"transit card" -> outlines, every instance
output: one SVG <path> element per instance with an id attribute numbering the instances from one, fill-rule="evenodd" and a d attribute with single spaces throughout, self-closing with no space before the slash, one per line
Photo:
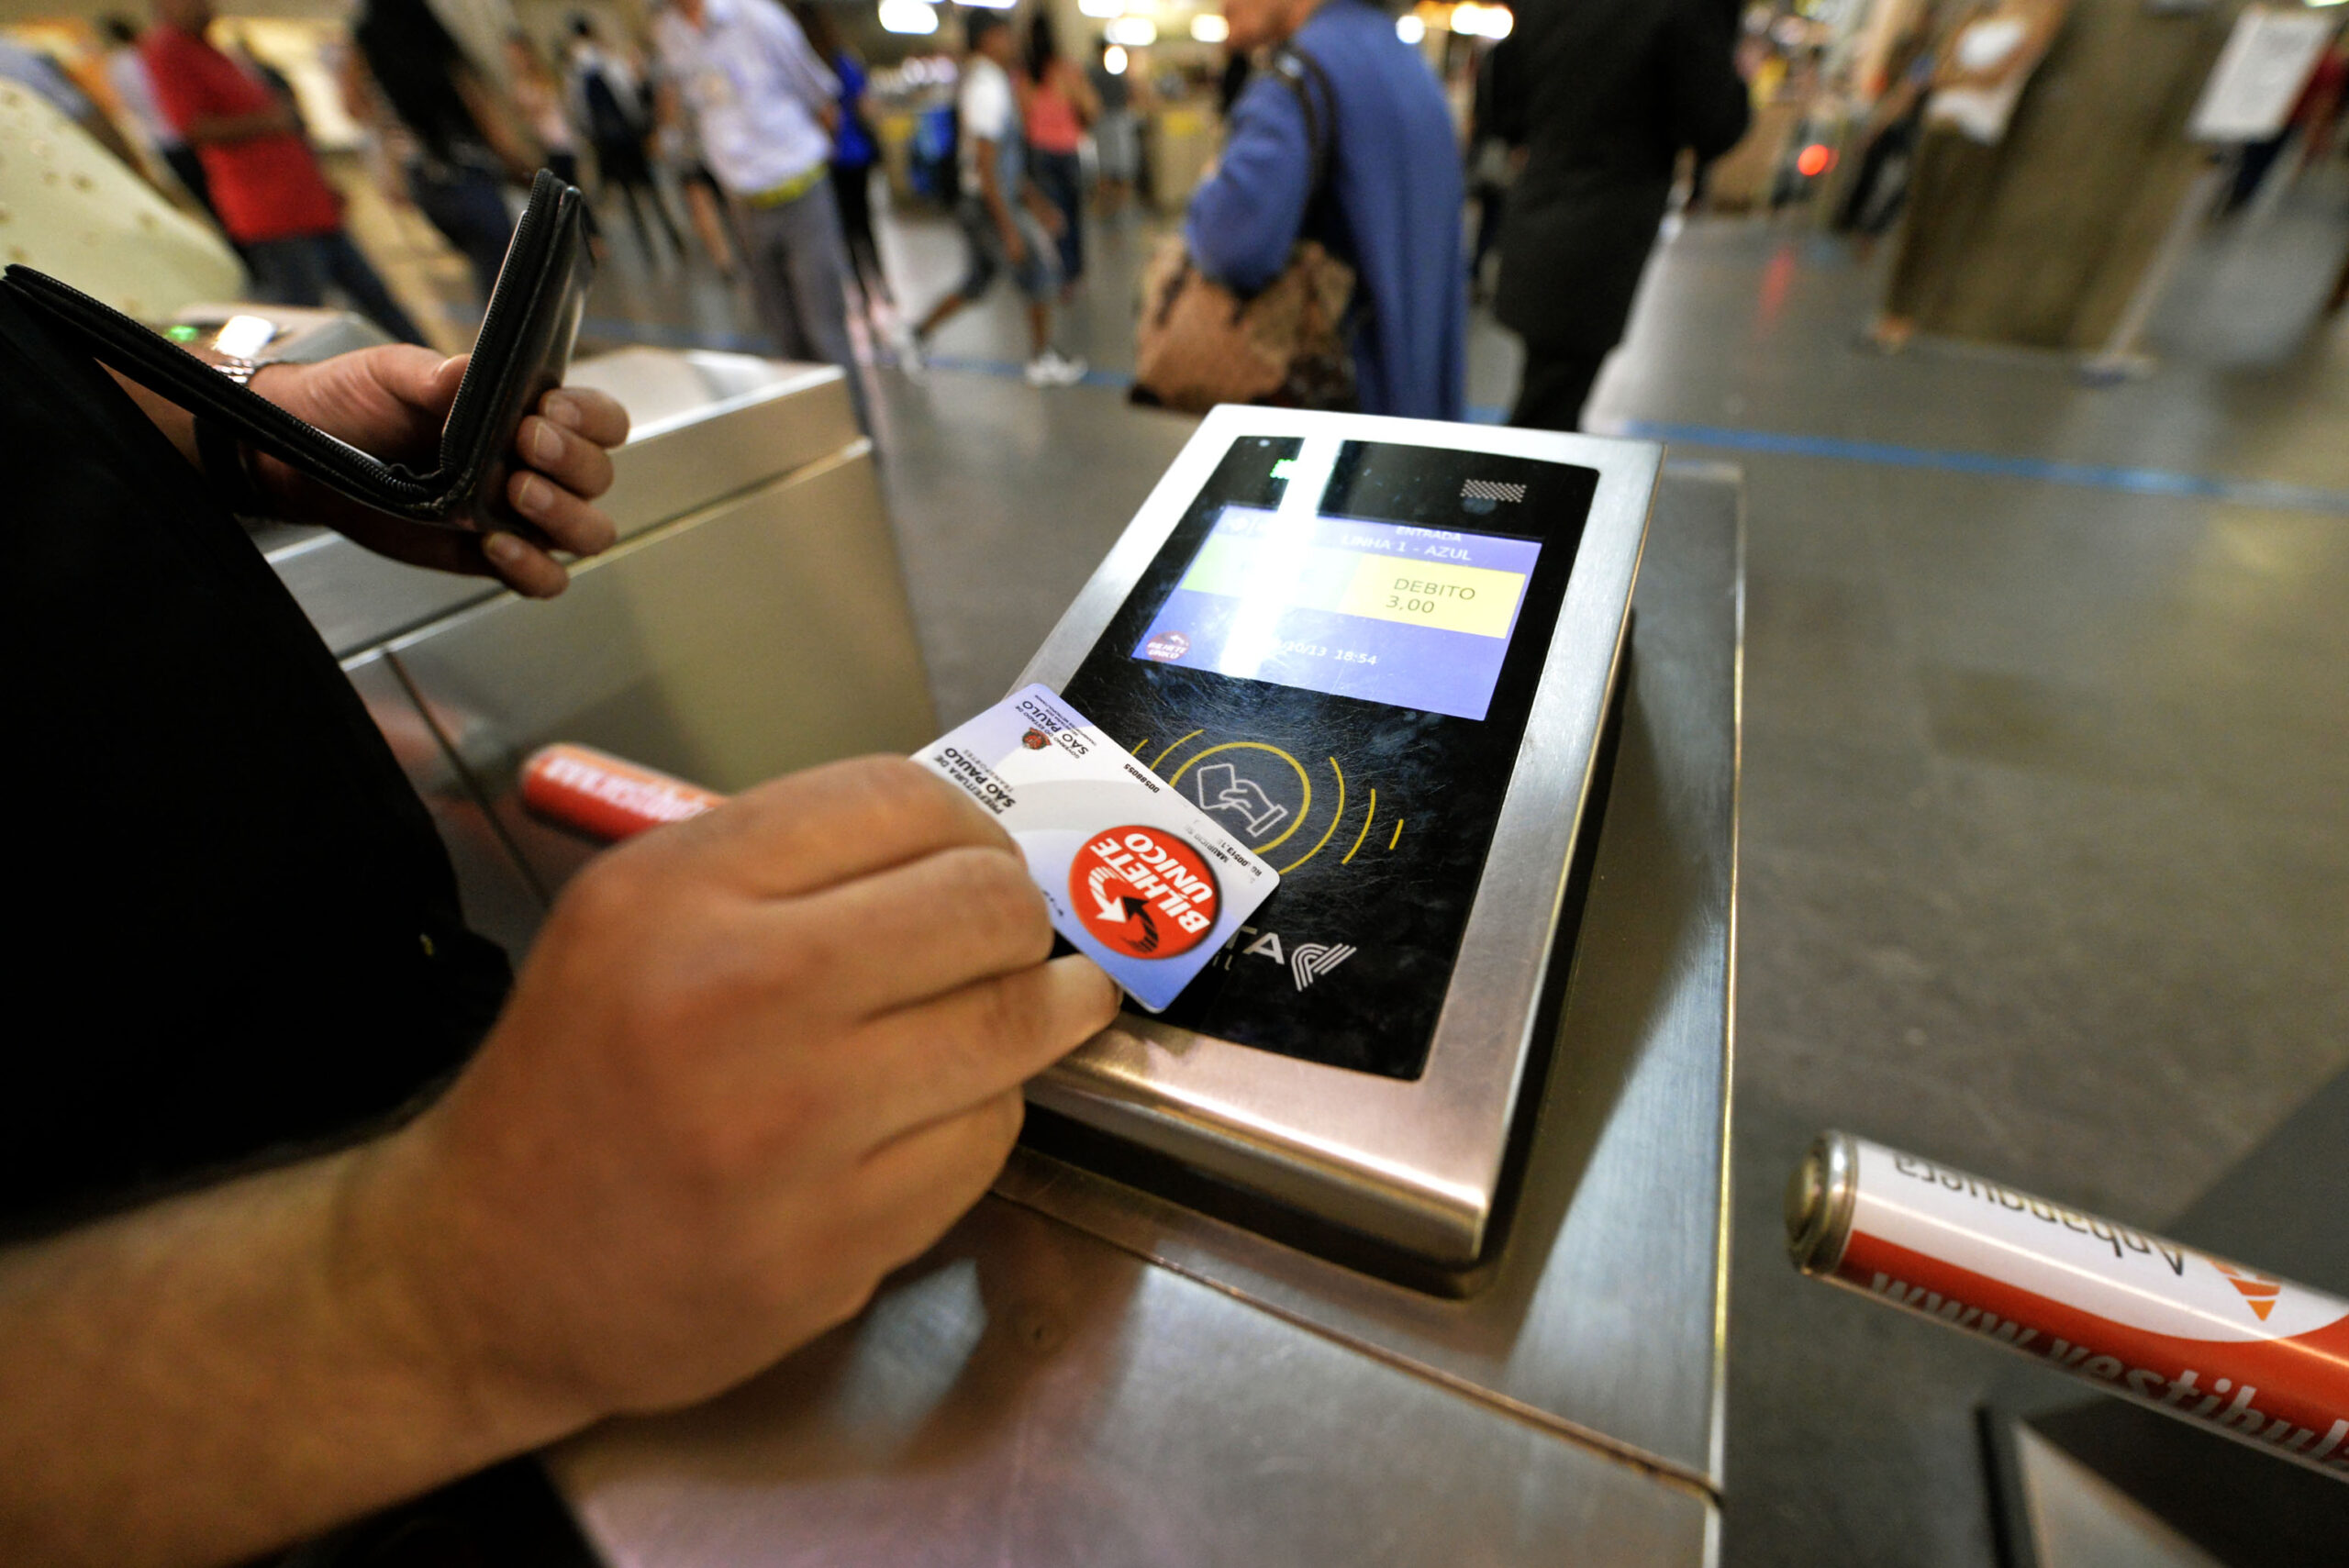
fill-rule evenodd
<path id="1" fill-rule="evenodd" d="M 1169 1005 L 1272 892 L 1279 875 L 1196 805 L 1186 799 L 1041 684 L 1031 684 L 915 754 L 916 759 L 963 790 L 999 820 L 1021 849 L 1057 931 L 1102 967 L 1141 1006 L 1155 1013 Z"/>

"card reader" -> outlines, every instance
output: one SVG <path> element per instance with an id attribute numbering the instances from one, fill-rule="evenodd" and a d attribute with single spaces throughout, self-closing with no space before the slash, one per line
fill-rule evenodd
<path id="1" fill-rule="evenodd" d="M 1662 451 L 1652 443 L 1364 416 L 1226 406 L 1210 413 L 1020 678 L 1045 684 L 1281 873 L 1279 888 L 1162 1016 L 1130 1012 L 1029 1087 L 1035 1105 L 1441 1269 L 1468 1268 L 1487 1247 L 1520 1093 L 1541 1047 L 1536 1024 L 1571 955 L 1558 950 L 1562 906 L 1592 788 Z"/>

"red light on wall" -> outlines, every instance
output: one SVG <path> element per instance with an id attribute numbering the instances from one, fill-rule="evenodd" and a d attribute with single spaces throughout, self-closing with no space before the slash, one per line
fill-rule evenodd
<path id="1" fill-rule="evenodd" d="M 1804 147 L 1797 157 L 1796 165 L 1799 173 L 1806 178 L 1815 178 L 1831 169 L 1836 161 L 1836 154 L 1828 147 L 1815 143 Z"/>

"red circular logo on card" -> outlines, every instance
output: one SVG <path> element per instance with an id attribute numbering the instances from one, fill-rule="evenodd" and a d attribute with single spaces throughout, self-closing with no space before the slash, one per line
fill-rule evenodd
<path id="1" fill-rule="evenodd" d="M 1175 957 L 1197 946 L 1213 928 L 1219 913 L 1219 888 L 1213 871 L 1202 853 L 1175 833 L 1145 825 L 1127 825 L 1095 835 L 1077 851 L 1069 872 L 1069 895 L 1084 929 L 1112 951 L 1135 958 L 1154 959 Z"/>
<path id="2" fill-rule="evenodd" d="M 1170 630 L 1152 639 L 1145 644 L 1144 654 L 1151 660 L 1161 662 L 1176 662 L 1184 658 L 1190 650 L 1190 640 L 1185 633 L 1178 630 Z"/>

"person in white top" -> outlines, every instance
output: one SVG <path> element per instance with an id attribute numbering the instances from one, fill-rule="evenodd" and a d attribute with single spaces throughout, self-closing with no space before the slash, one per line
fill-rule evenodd
<path id="1" fill-rule="evenodd" d="M 1878 350 L 1891 354 L 1905 348 L 1937 294 L 1955 275 L 1965 238 L 1995 188 L 1998 149 L 2027 83 L 2058 35 L 2069 13 L 2070 0 L 1996 0 L 1951 34 L 1934 73 L 1912 170 L 1900 240 L 1883 309 L 1866 335 Z"/>
<path id="2" fill-rule="evenodd" d="M 1085 361 L 1063 356 L 1051 342 L 1051 303 L 1061 284 L 1053 241 L 1063 219 L 1028 178 L 1022 120 L 1009 71 L 1017 45 L 1003 13 L 972 9 L 963 13 L 968 49 L 957 106 L 962 192 L 956 216 L 966 239 L 966 274 L 959 284 L 933 306 L 900 349 L 901 363 L 912 373 L 922 369 L 927 339 L 945 321 L 984 295 L 999 270 L 1008 269 L 1026 300 L 1032 350 L 1026 379 L 1037 386 L 1072 385 L 1086 374 Z"/>
<path id="3" fill-rule="evenodd" d="M 743 252 L 763 323 L 788 357 L 842 366 L 861 425 L 872 428 L 845 320 L 845 244 L 828 171 L 839 82 L 810 48 L 801 28 L 776 0 L 675 0 L 655 18 L 654 36 L 662 72 L 696 124 L 705 161 L 736 211 Z"/>

